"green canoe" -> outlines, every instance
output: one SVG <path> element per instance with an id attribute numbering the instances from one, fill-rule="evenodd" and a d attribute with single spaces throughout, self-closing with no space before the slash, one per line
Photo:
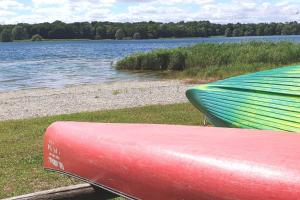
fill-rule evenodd
<path id="1" fill-rule="evenodd" d="M 275 130 L 281 130 L 295 132 L 300 132 L 300 66 L 289 66 L 266 71 L 249 74 L 231 78 L 195 87 L 188 90 L 186 94 L 191 103 L 206 115 L 209 122 L 215 126 L 222 127 L 232 127 L 258 129 Z"/>

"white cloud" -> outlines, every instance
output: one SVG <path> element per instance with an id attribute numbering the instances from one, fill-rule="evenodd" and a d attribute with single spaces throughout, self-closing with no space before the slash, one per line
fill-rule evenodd
<path id="1" fill-rule="evenodd" d="M 0 0 L 0 9 L 21 9 L 25 8 L 25 5 L 15 0 Z"/>
<path id="2" fill-rule="evenodd" d="M 1 10 L 0 8 L 0 17 L 9 17 L 15 15 L 16 15 L 16 13 L 9 11 L 5 10 Z"/>
<path id="3" fill-rule="evenodd" d="M 68 22 L 79 21 L 91 21 L 95 20 L 104 21 L 158 21 L 167 22 L 172 21 L 207 20 L 218 23 L 239 22 L 245 23 L 252 22 L 274 22 L 296 21 L 300 20 L 300 2 L 287 0 L 271 2 L 267 0 L 243 0 L 245 1 L 233 0 L 224 1 L 216 0 L 169 0 L 165 1 L 157 0 L 32 0 L 32 4 L 28 5 L 24 5 L 23 0 L 0 0 L 0 21 L 7 23 L 27 22 L 31 23 L 48 21 L 51 22 L 57 20 Z"/>
<path id="4" fill-rule="evenodd" d="M 22 10 L 28 10 L 29 8 L 25 5 L 16 0 L 0 0 L 0 22 L 5 23 L 6 20 L 8 19 L 12 19 L 16 16 L 17 16 L 19 11 Z"/>
<path id="5" fill-rule="evenodd" d="M 129 6 L 127 14 L 119 14 L 113 17 L 114 21 L 146 21 L 150 20 L 167 22 L 165 21 L 179 21 L 183 20 L 187 21 L 192 20 L 209 20 L 216 23 L 233 23 L 240 22 L 244 23 L 269 22 L 278 22 L 295 21 L 300 20 L 299 11 L 300 13 L 300 2 L 294 1 L 279 1 L 275 4 L 265 0 L 244 0 L 246 1 L 232 0 L 227 2 L 215 0 L 170 0 L 166 1 L 152 0 L 153 1 L 140 2 L 135 5 Z M 188 4 L 194 8 L 192 9 L 186 8 Z"/>

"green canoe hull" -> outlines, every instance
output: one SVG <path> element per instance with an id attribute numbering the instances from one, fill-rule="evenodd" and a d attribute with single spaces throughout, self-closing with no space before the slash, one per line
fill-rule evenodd
<path id="1" fill-rule="evenodd" d="M 281 130 L 295 132 L 300 132 L 300 66 L 289 66 L 266 71 L 249 74 L 231 78 L 199 86 L 189 89 L 186 93 L 187 97 L 193 105 L 206 115 L 209 122 L 215 126 L 222 127 L 249 128 L 253 129 L 276 130 Z"/>

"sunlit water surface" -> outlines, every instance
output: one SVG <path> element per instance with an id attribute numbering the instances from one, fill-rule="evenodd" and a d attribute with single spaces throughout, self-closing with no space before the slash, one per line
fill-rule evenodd
<path id="1" fill-rule="evenodd" d="M 278 41 L 285 40 L 299 42 L 300 36 L 273 36 L 269 37 L 250 37 L 228 38 L 221 37 L 211 38 L 164 39 L 154 40 L 137 40 L 115 41 L 111 40 L 97 41 L 64 41 L 24 42 L 0 43 L 0 91 L 6 91 L 35 88 L 54 88 L 80 84 L 123 81 L 138 80 L 151 80 L 159 78 L 156 73 L 142 73 L 119 71 L 115 69 L 114 65 L 118 59 L 130 54 L 137 52 L 144 52 L 160 48 L 172 48 L 191 45 L 203 42 L 212 42 L 216 43 L 250 41 L 248 40 Z"/>

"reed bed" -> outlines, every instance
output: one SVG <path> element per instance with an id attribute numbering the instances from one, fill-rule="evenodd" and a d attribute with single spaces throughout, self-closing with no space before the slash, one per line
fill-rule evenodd
<path id="1" fill-rule="evenodd" d="M 243 43 L 202 43 L 192 46 L 173 49 L 162 49 L 156 50 L 146 53 L 139 53 L 128 56 L 121 60 L 117 64 L 117 68 L 124 70 L 153 70 L 171 72 L 169 75 L 180 77 L 196 77 L 208 79 L 218 79 L 241 74 L 274 68 L 286 65 L 295 64 L 300 62 L 300 44 L 289 42 L 245 42 Z"/>

